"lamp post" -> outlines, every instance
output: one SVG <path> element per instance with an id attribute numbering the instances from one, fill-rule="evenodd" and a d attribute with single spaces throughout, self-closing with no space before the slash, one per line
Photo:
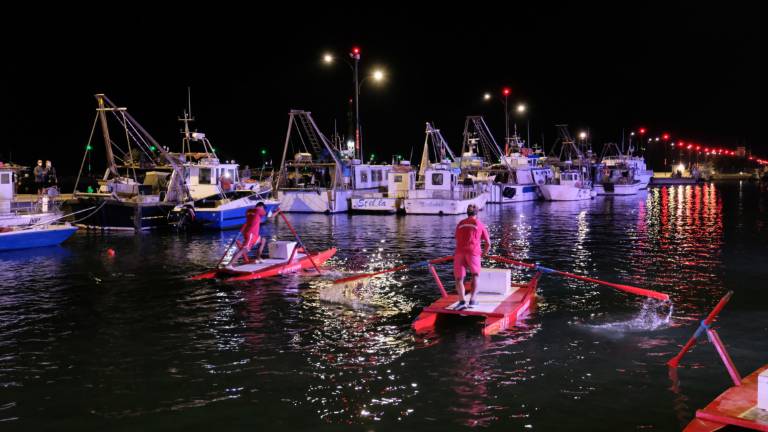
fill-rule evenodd
<path id="1" fill-rule="evenodd" d="M 511 93 L 511 89 L 508 87 L 504 87 L 502 90 L 502 94 L 504 97 L 504 101 L 505 127 L 505 156 L 509 154 L 509 119 L 508 102 L 508 98 Z"/>
<path id="2" fill-rule="evenodd" d="M 379 69 L 375 70 L 370 76 L 359 79 L 359 64 L 361 56 L 361 50 L 358 46 L 354 46 L 350 51 L 349 55 L 353 62 L 345 61 L 350 67 L 353 73 L 354 92 L 354 109 L 355 137 L 354 141 L 356 158 L 362 161 L 364 156 L 360 123 L 359 96 L 363 82 L 368 78 L 372 78 L 376 81 L 382 81 L 385 77 L 384 72 Z M 327 64 L 332 64 L 335 60 L 334 55 L 330 53 L 323 54 L 323 62 Z"/>

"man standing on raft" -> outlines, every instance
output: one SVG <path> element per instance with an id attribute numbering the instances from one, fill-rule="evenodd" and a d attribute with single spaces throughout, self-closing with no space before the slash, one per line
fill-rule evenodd
<path id="1" fill-rule="evenodd" d="M 467 208 L 467 218 L 459 222 L 455 230 L 456 245 L 454 256 L 454 274 L 456 282 L 456 287 L 460 300 L 455 309 L 460 310 L 477 305 L 476 297 L 477 289 L 477 278 L 481 269 L 481 256 L 490 252 L 490 238 L 486 227 L 477 217 L 477 206 L 470 204 Z M 464 280 L 468 268 L 471 278 L 471 296 L 467 306 Z M 481 240 L 485 240 L 485 246 L 481 254 Z"/>
<path id="2" fill-rule="evenodd" d="M 247 210 L 246 215 L 246 222 L 241 229 L 244 240 L 241 248 L 234 255 L 226 267 L 231 269 L 238 259 L 249 252 L 256 244 L 260 244 L 256 260 L 258 262 L 262 262 L 261 256 L 267 240 L 260 236 L 259 231 L 262 217 L 267 216 L 263 202 L 258 202 L 255 208 Z"/>

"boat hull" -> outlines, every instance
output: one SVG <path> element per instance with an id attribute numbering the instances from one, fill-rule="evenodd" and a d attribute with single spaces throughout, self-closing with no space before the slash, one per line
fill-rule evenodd
<path id="1" fill-rule="evenodd" d="M 277 192 L 277 199 L 280 203 L 280 207 L 283 212 L 310 213 L 336 213 L 347 212 L 349 209 L 349 202 L 351 195 L 351 191 L 345 190 L 328 190 L 308 191 L 282 190 Z"/>
<path id="2" fill-rule="evenodd" d="M 391 214 L 404 210 L 404 198 L 366 197 L 351 197 L 351 211 L 358 213 L 376 213 Z"/>
<path id="3" fill-rule="evenodd" d="M 20 230 L 0 233 L 0 251 L 6 251 L 58 245 L 72 236 L 77 231 L 77 227 L 66 225 L 58 226 L 52 225 L 44 228 Z"/>
<path id="4" fill-rule="evenodd" d="M 83 211 L 84 217 L 77 222 L 78 226 L 90 229 L 111 230 L 129 230 L 140 231 L 168 227 L 168 215 L 175 205 L 162 202 L 144 202 L 122 201 L 105 198 L 87 198 L 79 197 L 67 202 L 73 211 Z M 92 211 L 85 210 L 92 207 Z"/>
<path id="5" fill-rule="evenodd" d="M 43 224 L 51 222 L 62 216 L 59 212 L 41 212 L 39 213 L 18 213 L 0 214 L 0 227 L 7 227 L 28 225 Z"/>
<path id="6" fill-rule="evenodd" d="M 487 299 L 487 305 L 481 293 L 477 297 L 482 307 L 477 310 L 465 309 L 458 311 L 451 309 L 459 301 L 458 294 L 450 294 L 446 297 L 442 297 L 430 305 L 425 307 L 413 323 L 412 328 L 418 333 L 430 331 L 435 327 L 439 320 L 449 316 L 478 317 L 484 317 L 482 334 L 491 335 L 514 326 L 532 310 L 535 306 L 537 284 L 541 274 L 537 273 L 528 283 L 522 284 L 511 283 L 511 287 L 515 290 L 510 294 L 501 298 L 494 297 Z"/>
<path id="7" fill-rule="evenodd" d="M 471 198 L 465 199 L 458 199 L 431 197 L 419 198 L 410 198 L 405 199 L 405 210 L 406 214 L 441 215 L 452 215 L 465 214 L 467 210 L 468 205 L 473 204 L 479 209 L 484 208 L 489 196 L 487 192 L 483 192 Z"/>
<path id="8" fill-rule="evenodd" d="M 207 209 L 199 209 L 195 210 L 195 223 L 202 228 L 209 229 L 230 229 L 240 227 L 246 222 L 246 212 L 250 209 L 255 208 L 255 204 L 250 206 L 223 210 Z M 266 222 L 269 216 L 275 213 L 279 207 L 279 203 L 275 202 L 273 203 L 265 203 L 264 207 L 267 215 L 262 218 L 262 222 Z"/>
<path id="9" fill-rule="evenodd" d="M 238 266 L 231 269 L 227 269 L 223 268 L 214 270 L 194 276 L 190 279 L 196 280 L 207 279 L 223 279 L 229 281 L 238 281 L 260 279 L 286 274 L 295 273 L 302 270 L 313 269 L 315 265 L 320 266 L 329 259 L 337 252 L 336 248 L 332 248 L 312 255 L 311 259 L 306 255 L 302 255 L 301 257 L 290 262 L 286 260 L 276 263 L 268 263 L 258 270 L 250 271 L 238 270 L 238 268 L 244 268 L 247 266 Z"/>
<path id="10" fill-rule="evenodd" d="M 611 196 L 614 195 L 634 195 L 638 193 L 642 186 L 641 182 L 636 182 L 631 184 L 600 183 L 594 185 L 594 190 L 597 195 Z"/>
<path id="11" fill-rule="evenodd" d="M 490 195 L 487 203 L 495 203 L 502 204 L 518 202 L 531 201 L 536 200 L 540 198 L 540 193 L 537 185 L 519 185 L 493 184 L 490 188 Z"/>
<path id="12" fill-rule="evenodd" d="M 585 200 L 590 199 L 595 196 L 593 189 L 582 188 L 569 185 L 547 184 L 539 186 L 544 199 L 550 201 L 568 201 Z"/>

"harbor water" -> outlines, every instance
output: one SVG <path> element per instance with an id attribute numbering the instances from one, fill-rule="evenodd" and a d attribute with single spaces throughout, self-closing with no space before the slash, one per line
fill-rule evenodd
<path id="1" fill-rule="evenodd" d="M 319 300 L 334 278 L 452 254 L 454 229 L 460 217 L 296 214 L 287 215 L 310 249 L 339 248 L 323 277 L 299 275 L 236 283 L 187 279 L 213 266 L 236 232 L 115 234 L 80 232 L 59 247 L 0 253 L 0 430 L 342 430 L 456 430 L 477 426 L 493 430 L 678 430 L 731 382 L 712 345 L 704 341 L 685 357 L 675 376 L 665 365 L 693 332 L 700 321 L 729 289 L 736 293 L 715 324 L 742 376 L 768 362 L 768 197 L 748 182 L 654 188 L 629 197 L 602 197 L 580 202 L 532 202 L 501 206 L 489 204 L 479 215 L 489 228 L 494 253 L 566 271 L 669 293 L 671 304 L 648 300 L 585 282 L 545 274 L 539 285 L 536 310 L 518 327 L 484 338 L 476 321 L 456 319 L 423 336 L 414 334 L 409 326 L 420 310 L 440 295 L 425 268 L 375 278 L 365 296 L 342 305 Z M 261 227 L 263 234 L 289 240 L 291 233 L 283 221 L 274 221 Z M 450 264 L 438 267 L 447 288 L 452 286 Z M 513 276 L 520 281 L 532 274 L 516 269 Z"/>

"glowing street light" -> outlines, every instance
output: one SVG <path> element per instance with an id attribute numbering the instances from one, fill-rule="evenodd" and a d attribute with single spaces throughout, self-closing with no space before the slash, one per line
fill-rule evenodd
<path id="1" fill-rule="evenodd" d="M 378 69 L 373 72 L 372 76 L 374 80 L 379 82 L 383 80 L 385 76 L 384 72 L 382 70 Z"/>
<path id="2" fill-rule="evenodd" d="M 330 53 L 325 53 L 323 56 L 323 62 L 326 64 L 332 64 L 334 61 L 335 60 L 333 55 Z"/>
<path id="3" fill-rule="evenodd" d="M 582 140 L 586 139 L 587 135 L 587 133 L 583 131 L 579 133 L 579 138 Z"/>
<path id="4" fill-rule="evenodd" d="M 483 100 L 487 101 L 491 99 L 492 97 L 492 95 L 490 93 L 486 92 L 483 96 Z"/>
<path id="5" fill-rule="evenodd" d="M 517 112 L 520 114 L 522 114 L 526 112 L 527 108 L 525 104 L 519 104 L 517 107 Z"/>

